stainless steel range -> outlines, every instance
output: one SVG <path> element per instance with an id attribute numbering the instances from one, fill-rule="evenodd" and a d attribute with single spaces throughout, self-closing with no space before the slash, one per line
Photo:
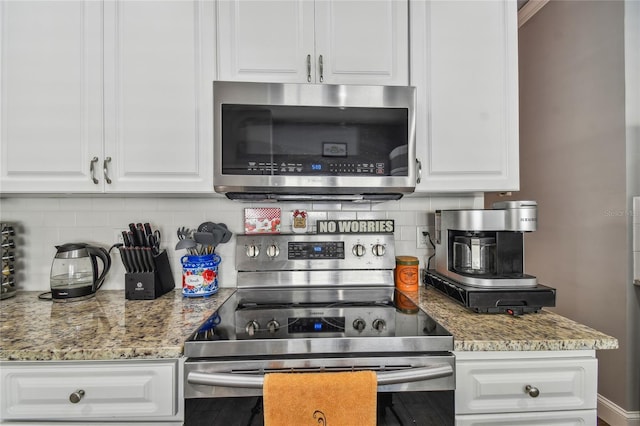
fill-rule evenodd
<path id="1" fill-rule="evenodd" d="M 446 418 L 439 417 L 433 424 L 453 424 L 453 390 L 455 386 L 453 346 L 453 337 L 421 309 L 395 290 L 393 278 L 395 255 L 393 234 L 343 234 L 279 235 L 241 235 L 237 237 L 236 266 L 238 273 L 237 291 L 185 342 L 185 398 L 245 399 L 261 396 L 264 374 L 272 372 L 316 372 L 371 370 L 377 371 L 380 415 L 384 415 L 385 407 L 392 409 L 394 400 L 404 394 L 445 397 Z M 394 418 L 417 416 L 395 409 Z M 251 408 L 252 404 L 245 400 L 240 406 Z"/>

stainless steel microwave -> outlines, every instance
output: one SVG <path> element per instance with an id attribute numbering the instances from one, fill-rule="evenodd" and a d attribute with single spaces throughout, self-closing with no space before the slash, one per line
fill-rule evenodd
<path id="1" fill-rule="evenodd" d="M 275 200 L 352 201 L 380 201 L 400 198 L 404 194 L 414 192 L 418 167 L 415 154 L 415 88 L 405 86 L 384 86 L 232 82 L 214 81 L 213 85 L 214 115 L 214 189 L 230 198 L 251 201 Z"/>

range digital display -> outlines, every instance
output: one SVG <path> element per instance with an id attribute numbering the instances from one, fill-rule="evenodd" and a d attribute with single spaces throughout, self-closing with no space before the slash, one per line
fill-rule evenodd
<path id="1" fill-rule="evenodd" d="M 288 320 L 288 333 L 315 333 L 338 332 L 344 332 L 345 326 L 345 317 L 290 317 Z"/>
<path id="2" fill-rule="evenodd" d="M 300 259 L 345 259 L 344 242 L 288 242 L 288 256 L 289 260 Z"/>

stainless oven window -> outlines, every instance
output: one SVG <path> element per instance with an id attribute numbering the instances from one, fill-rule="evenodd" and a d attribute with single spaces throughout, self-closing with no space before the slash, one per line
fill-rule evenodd
<path id="1" fill-rule="evenodd" d="M 441 391 L 439 392 L 417 392 L 379 393 L 377 403 L 377 426 L 386 426 L 413 425 L 418 426 L 453 426 L 455 422 L 454 405 L 454 391 Z M 220 398 L 188 399 L 185 403 L 185 426 L 263 426 L 262 397 L 242 397 L 240 398 Z"/>

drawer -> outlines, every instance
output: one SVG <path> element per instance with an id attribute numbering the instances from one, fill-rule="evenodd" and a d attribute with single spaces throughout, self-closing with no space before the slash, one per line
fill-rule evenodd
<path id="1" fill-rule="evenodd" d="M 597 405 L 597 358 L 564 358 L 562 359 L 541 359 L 460 361 L 456 365 L 456 414 L 524 412 L 531 411 L 584 410 L 595 409 Z"/>
<path id="2" fill-rule="evenodd" d="M 514 425 L 523 426 L 595 426 L 597 423 L 597 413 L 595 409 L 593 410 L 567 411 L 527 413 L 496 414 L 466 415 L 456 416 L 456 426 L 510 426 Z"/>
<path id="3" fill-rule="evenodd" d="M 1 411 L 3 420 L 89 420 L 154 420 L 175 416 L 178 410 L 178 371 L 177 360 L 167 362 L 149 362 L 143 361 L 125 362 L 88 362 L 84 361 L 64 363 L 23 363 L 14 366 L 9 363 L 3 363 L 0 375 L 2 384 Z M 70 397 L 74 392 L 83 393 L 82 397 L 75 403 L 71 402 Z"/>

